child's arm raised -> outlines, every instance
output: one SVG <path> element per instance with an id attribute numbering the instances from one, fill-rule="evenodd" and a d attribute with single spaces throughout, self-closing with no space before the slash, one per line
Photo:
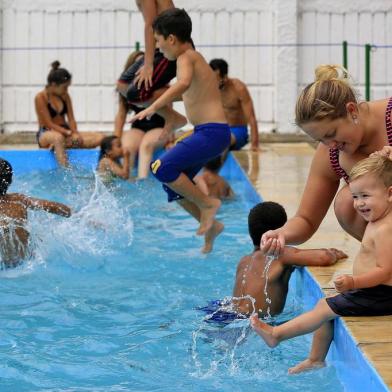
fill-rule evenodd
<path id="1" fill-rule="evenodd" d="M 344 252 L 334 248 L 324 249 L 300 249 L 293 247 L 285 247 L 283 254 L 281 258 L 283 264 L 287 265 L 304 266 L 327 266 L 335 264 L 338 260 L 349 257 Z"/>
<path id="2" fill-rule="evenodd" d="M 43 210 L 47 212 L 67 217 L 71 217 L 71 209 L 67 206 L 61 203 L 56 202 L 43 199 L 33 198 L 23 195 L 22 194 L 21 200 L 25 205 L 28 208 L 36 210 Z"/>
<path id="3" fill-rule="evenodd" d="M 392 245 L 390 239 L 392 235 L 392 228 L 386 224 L 378 228 L 374 236 L 374 243 L 375 253 L 374 255 L 376 266 L 367 272 L 355 276 L 347 275 L 342 275 L 336 278 L 335 283 L 336 290 L 339 292 L 343 292 L 348 290 L 374 287 L 378 285 L 386 283 L 392 279 L 392 261 L 391 263 Z"/>
<path id="4" fill-rule="evenodd" d="M 166 106 L 174 101 L 184 93 L 188 89 L 191 84 L 193 76 L 193 65 L 192 61 L 190 57 L 186 52 L 178 57 L 177 62 L 177 81 L 172 85 L 154 102 L 149 107 L 135 115 L 129 122 L 132 122 L 146 118 L 150 117 L 158 110 Z"/>

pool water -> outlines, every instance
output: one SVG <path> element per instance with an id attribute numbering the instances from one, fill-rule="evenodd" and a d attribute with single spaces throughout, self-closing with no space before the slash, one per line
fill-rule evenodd
<path id="1" fill-rule="evenodd" d="M 7 391 L 261 391 L 343 391 L 333 366 L 296 376 L 287 376 L 287 368 L 306 358 L 310 345 L 310 336 L 300 337 L 285 342 L 271 351 L 249 327 L 247 320 L 240 320 L 224 328 L 203 321 L 204 314 L 196 309 L 209 301 L 231 295 L 237 262 L 243 255 L 251 252 L 252 248 L 247 232 L 247 202 L 240 197 L 222 206 L 219 217 L 225 224 L 225 232 L 217 239 L 213 253 L 201 255 L 202 238 L 195 235 L 198 224 L 174 203 L 168 204 L 160 185 L 152 179 L 137 183 L 116 182 L 107 188 L 89 171 L 81 169 L 76 171 L 36 171 L 16 177 L 10 191 L 63 202 L 71 206 L 76 214 L 68 219 L 35 211 L 29 213 L 31 241 L 35 249 L 33 258 L 15 269 L 0 271 L 0 391 Z M 285 311 L 276 321 L 283 321 L 302 312 L 301 301 L 296 294 L 301 292 L 299 275 L 294 275 Z M 237 194 L 241 194 L 243 185 L 239 180 L 231 183 Z"/>

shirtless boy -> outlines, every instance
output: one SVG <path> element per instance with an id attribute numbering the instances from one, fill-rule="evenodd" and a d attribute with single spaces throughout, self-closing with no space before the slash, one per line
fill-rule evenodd
<path id="1" fill-rule="evenodd" d="M 223 106 L 225 112 L 226 118 L 231 130 L 231 139 L 230 150 L 240 150 L 244 145 L 248 143 L 248 123 L 250 127 L 251 147 L 253 151 L 257 151 L 259 147 L 259 141 L 257 121 L 255 115 L 252 99 L 246 85 L 238 79 L 228 77 L 228 65 L 226 61 L 222 59 L 214 59 L 210 61 L 210 65 L 216 74 L 219 83 L 219 87 Z"/>
<path id="2" fill-rule="evenodd" d="M 28 241 L 29 237 L 29 233 L 26 228 L 28 209 L 43 210 L 47 212 L 67 217 L 71 215 L 71 209 L 63 204 L 47 200 L 32 198 L 22 194 L 13 193 L 7 194 L 8 188 L 12 182 L 13 171 L 11 165 L 6 161 L 0 158 L 0 256 L 2 264 L 6 267 L 12 267 L 18 264 L 29 255 Z"/>
<path id="3" fill-rule="evenodd" d="M 222 106 L 216 78 L 213 72 L 200 53 L 194 50 L 191 38 L 192 24 L 190 17 L 184 10 L 174 8 L 163 12 L 155 20 L 153 24 L 154 33 L 159 49 L 168 60 L 177 60 L 177 81 L 162 95 L 147 108 L 133 117 L 132 121 L 150 116 L 158 110 L 180 97 L 183 99 L 187 117 L 194 126 L 194 134 L 180 141 L 151 165 L 152 172 L 158 180 L 164 184 L 164 188 L 168 195 L 169 202 L 175 200 L 179 201 L 183 208 L 201 223 L 196 234 L 204 236 L 206 242 L 202 252 L 209 252 L 216 237 L 223 229 L 223 224 L 216 220 L 215 216 L 221 204 L 220 200 L 206 195 L 196 187 L 193 181 L 194 177 L 206 162 L 219 155 L 230 145 L 230 133 Z"/>

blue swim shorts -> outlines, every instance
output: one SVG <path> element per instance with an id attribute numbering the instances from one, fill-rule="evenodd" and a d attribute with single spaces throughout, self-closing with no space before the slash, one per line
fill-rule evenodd
<path id="1" fill-rule="evenodd" d="M 198 307 L 197 310 L 200 310 L 207 314 L 203 320 L 207 323 L 213 323 L 221 325 L 229 324 L 235 320 L 247 319 L 249 316 L 237 312 L 231 309 L 231 300 L 213 300 L 208 302 L 207 306 L 202 307 Z"/>
<path id="2" fill-rule="evenodd" d="M 241 125 L 237 126 L 230 126 L 230 130 L 231 132 L 234 136 L 236 140 L 234 145 L 232 146 L 231 146 L 230 150 L 239 150 L 248 143 L 248 131 L 247 126 Z"/>
<path id="3" fill-rule="evenodd" d="M 204 165 L 204 164 L 222 153 L 230 145 L 230 130 L 228 124 L 218 123 L 207 123 L 195 127 L 193 134 L 181 140 L 172 148 L 151 164 L 151 170 L 153 174 L 159 181 L 163 183 L 163 187 L 168 195 L 168 201 L 178 200 L 184 198 L 172 190 L 166 184 L 174 182 L 183 172 L 191 181 Z"/>

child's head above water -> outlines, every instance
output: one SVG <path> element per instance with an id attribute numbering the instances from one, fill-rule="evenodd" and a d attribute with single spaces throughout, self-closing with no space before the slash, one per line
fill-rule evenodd
<path id="1" fill-rule="evenodd" d="M 274 202 L 268 201 L 270 202 L 263 202 L 258 204 L 251 209 L 248 216 L 248 228 L 250 236 L 252 239 L 254 246 L 259 247 L 262 235 L 266 232 L 270 230 L 274 230 L 281 227 L 286 223 L 287 219 L 287 215 L 284 208 L 279 204 Z"/>
<path id="2" fill-rule="evenodd" d="M 377 155 L 373 155 L 358 162 L 352 169 L 350 173 L 350 182 L 351 182 L 362 176 L 370 174 L 374 176 L 382 181 L 386 187 L 392 186 L 392 161 L 388 158 L 383 156 Z"/>
<path id="3" fill-rule="evenodd" d="M 6 195 L 8 188 L 12 182 L 13 171 L 12 167 L 9 162 L 0 158 L 0 196 Z"/>
<path id="4" fill-rule="evenodd" d="M 119 158 L 123 155 L 121 143 L 121 139 L 115 136 L 108 136 L 103 139 L 100 146 L 99 161 L 103 158 L 106 157 L 110 157 L 108 158 L 115 159 Z"/>

